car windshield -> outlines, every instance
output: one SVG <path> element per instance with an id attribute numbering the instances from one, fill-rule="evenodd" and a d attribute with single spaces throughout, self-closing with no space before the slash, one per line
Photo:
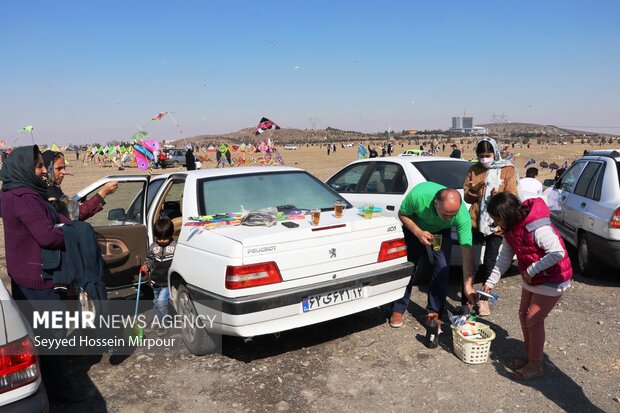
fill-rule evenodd
<path id="1" fill-rule="evenodd" d="M 435 182 L 448 188 L 459 189 L 463 188 L 465 178 L 468 171 L 472 164 L 465 161 L 461 162 L 455 161 L 441 161 L 426 162 L 413 162 L 414 167 L 416 168 L 427 181 Z"/>
<path id="2" fill-rule="evenodd" d="M 223 214 L 229 212 L 240 212 L 244 210 L 253 210 L 270 207 L 275 207 L 280 210 L 291 209 L 302 209 L 306 210 L 316 208 L 323 210 L 332 209 L 335 200 L 344 200 L 339 194 L 305 171 L 287 171 L 285 172 L 246 174 L 204 179 L 199 182 L 199 210 L 202 215 L 208 215 Z"/>

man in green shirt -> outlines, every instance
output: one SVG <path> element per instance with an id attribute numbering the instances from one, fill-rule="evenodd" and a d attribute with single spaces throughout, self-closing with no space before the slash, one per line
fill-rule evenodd
<path id="1" fill-rule="evenodd" d="M 425 182 L 415 186 L 404 198 L 399 211 L 399 217 L 403 225 L 408 249 L 408 259 L 417 265 L 421 255 L 427 253 L 426 247 L 432 245 L 434 237 L 439 235 L 443 238 L 439 250 L 433 250 L 434 266 L 431 280 L 428 290 L 428 303 L 426 309 L 427 345 L 432 348 L 438 346 L 439 318 L 445 309 L 449 278 L 449 268 L 452 244 L 451 228 L 456 227 L 463 258 L 463 276 L 466 294 L 473 304 L 475 293 L 473 287 L 473 270 L 474 264 L 472 244 L 471 218 L 459 192 L 433 182 Z M 403 315 L 409 304 L 413 281 L 413 276 L 402 298 L 393 303 L 390 325 L 396 328 L 403 326 Z"/>

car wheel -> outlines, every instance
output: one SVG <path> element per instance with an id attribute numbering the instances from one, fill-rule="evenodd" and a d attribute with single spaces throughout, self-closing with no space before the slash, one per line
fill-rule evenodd
<path id="1" fill-rule="evenodd" d="M 579 270 L 582 275 L 589 276 L 593 276 L 599 267 L 596 265 L 594 260 L 592 246 L 587 233 L 583 233 L 579 238 L 577 252 L 577 264 Z"/>
<path id="2" fill-rule="evenodd" d="M 199 322 L 184 322 L 181 332 L 182 338 L 185 345 L 190 352 L 196 356 L 200 356 L 212 353 L 216 350 L 216 343 L 212 336 L 203 328 L 198 327 Z M 195 320 L 198 315 L 188 290 L 186 286 L 182 284 L 178 286 L 176 307 L 177 311 L 184 319 Z"/>
<path id="3" fill-rule="evenodd" d="M 173 168 L 177 168 L 178 167 L 178 163 L 177 161 L 173 161 L 172 166 Z"/>

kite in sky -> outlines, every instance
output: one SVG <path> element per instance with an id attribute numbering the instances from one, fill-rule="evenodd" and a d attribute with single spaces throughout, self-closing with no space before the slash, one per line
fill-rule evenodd
<path id="1" fill-rule="evenodd" d="M 158 121 L 162 119 L 168 112 L 161 112 L 159 113 L 153 117 L 152 116 L 152 120 L 154 120 Z"/>
<path id="2" fill-rule="evenodd" d="M 255 131 L 255 135 L 257 135 L 261 134 L 266 130 L 280 129 L 280 126 L 275 123 L 272 121 L 264 117 L 262 117 Z"/>

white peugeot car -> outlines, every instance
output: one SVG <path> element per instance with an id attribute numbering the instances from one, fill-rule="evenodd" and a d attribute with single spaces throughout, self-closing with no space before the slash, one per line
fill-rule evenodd
<path id="1" fill-rule="evenodd" d="M 313 176 L 301 169 L 285 167 L 239 167 L 172 173 L 151 178 L 144 176 L 112 176 L 98 181 L 79 193 L 76 198 L 93 195 L 100 186 L 111 180 L 119 181 L 119 189 L 107 197 L 104 211 L 89 219 L 98 235 L 106 268 L 106 284 L 122 286 L 135 281 L 149 242 L 153 241 L 152 226 L 164 214 L 172 219 L 178 244 L 169 274 L 172 300 L 178 314 L 195 317 L 221 309 L 212 330 L 193 325 L 183 325 L 182 336 L 187 348 L 194 354 L 206 354 L 217 349 L 217 333 L 245 337 L 274 333 L 317 323 L 374 308 L 401 298 L 413 269 L 407 259 L 403 233 L 398 221 L 392 217 L 365 219 L 337 193 Z M 276 224 L 251 226 L 221 223 L 235 213 L 269 208 L 282 212 Z M 335 200 L 343 201 L 347 206 L 341 218 L 334 217 L 333 206 Z M 304 211 L 320 209 L 320 223 L 314 226 Z M 297 219 L 280 220 L 287 215 Z"/>

